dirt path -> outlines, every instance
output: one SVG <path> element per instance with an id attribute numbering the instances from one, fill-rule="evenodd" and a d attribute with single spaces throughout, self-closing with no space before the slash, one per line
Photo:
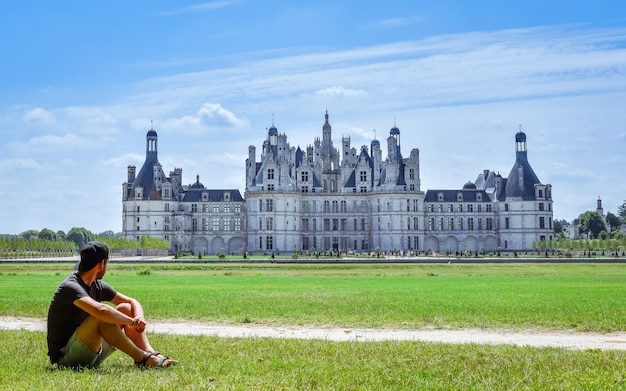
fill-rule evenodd
<path id="1" fill-rule="evenodd" d="M 556 347 L 581 350 L 588 349 L 615 350 L 626 350 L 626 332 L 609 333 L 607 334 L 558 331 L 517 331 L 470 329 L 454 330 L 426 329 L 373 329 L 342 327 L 280 326 L 272 326 L 248 324 L 240 325 L 197 322 L 169 321 L 162 321 L 150 323 L 147 331 L 155 333 L 214 336 L 226 338 L 270 338 L 315 339 L 334 341 L 379 341 L 386 340 L 409 341 L 423 341 L 445 343 L 513 344 L 511 345 L 538 347 Z M 0 317 L 0 330 L 19 330 L 46 331 L 45 319 L 32 318 Z"/>

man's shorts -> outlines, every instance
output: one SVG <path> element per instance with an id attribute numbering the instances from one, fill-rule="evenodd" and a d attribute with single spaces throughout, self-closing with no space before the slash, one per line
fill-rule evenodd
<path id="1" fill-rule="evenodd" d="M 113 353 L 116 349 L 103 340 L 99 352 L 95 353 L 80 340 L 76 337 L 76 332 L 73 333 L 65 347 L 60 350 L 63 354 L 57 362 L 59 367 L 66 367 L 75 369 L 84 368 L 97 368 L 102 362 L 105 359 Z"/>

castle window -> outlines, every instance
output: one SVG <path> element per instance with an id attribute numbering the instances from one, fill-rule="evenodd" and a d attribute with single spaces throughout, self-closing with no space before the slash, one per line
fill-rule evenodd
<path id="1" fill-rule="evenodd" d="M 309 174 L 308 171 L 303 171 L 301 174 L 301 180 L 304 182 L 308 182 L 308 178 Z"/>
<path id="2" fill-rule="evenodd" d="M 453 212 L 453 206 L 452 204 L 448 204 L 447 207 L 447 212 Z"/>
<path id="3" fill-rule="evenodd" d="M 544 211 L 544 204 L 545 203 L 541 202 L 539 204 L 538 202 L 538 207 L 539 211 Z"/>
<path id="4" fill-rule="evenodd" d="M 441 212 L 439 213 L 443 212 L 443 204 L 439 204 L 437 205 L 438 207 L 438 212 Z"/>
<path id="5" fill-rule="evenodd" d="M 448 228 L 446 229 L 450 230 L 454 230 L 454 218 L 449 218 L 448 221 Z"/>
<path id="6" fill-rule="evenodd" d="M 268 212 L 272 212 L 273 210 L 273 199 L 267 199 L 266 202 L 266 211 Z"/>
<path id="7" fill-rule="evenodd" d="M 367 181 L 367 171 L 360 171 L 360 181 L 364 182 Z"/>
<path id="8" fill-rule="evenodd" d="M 415 178 L 415 169 L 412 169 L 412 167 L 409 171 L 409 179 L 414 180 Z"/>
<path id="9" fill-rule="evenodd" d="M 509 217 L 506 217 L 505 220 L 505 229 L 510 229 L 509 221 Z"/>
<path id="10" fill-rule="evenodd" d="M 219 211 L 219 204 L 213 204 L 213 211 L 214 213 L 218 213 Z"/>
<path id="11" fill-rule="evenodd" d="M 509 211 L 509 204 L 507 203 L 505 203 L 504 207 L 505 211 Z"/>
<path id="12" fill-rule="evenodd" d="M 192 213 L 196 213 L 198 211 L 197 204 L 192 204 Z"/>
<path id="13" fill-rule="evenodd" d="M 463 197 L 462 193 L 458 193 L 457 196 L 457 200 L 458 202 L 462 202 L 463 201 Z"/>
<path id="14" fill-rule="evenodd" d="M 267 236 L 266 239 L 266 250 L 273 250 L 273 236 Z"/>
<path id="15" fill-rule="evenodd" d="M 224 212 L 229 213 L 230 211 L 230 204 L 226 203 L 225 205 L 224 203 Z"/>
<path id="16" fill-rule="evenodd" d="M 273 219 L 272 217 L 268 217 L 266 220 L 266 230 L 273 230 Z"/>
<path id="17" fill-rule="evenodd" d="M 268 169 L 267 172 L 267 179 L 269 180 L 273 180 L 274 178 L 274 169 Z"/>
<path id="18" fill-rule="evenodd" d="M 486 229 L 489 230 L 493 230 L 493 219 L 491 218 L 486 218 Z"/>
<path id="19" fill-rule="evenodd" d="M 467 229 L 470 230 L 474 230 L 474 219 L 472 218 L 468 218 L 467 221 L 468 225 L 467 223 Z"/>
<path id="20" fill-rule="evenodd" d="M 463 226 L 463 218 L 458 218 L 457 223 L 458 227 L 457 228 L 458 230 L 462 230 L 464 229 Z"/>
<path id="21" fill-rule="evenodd" d="M 539 228 L 541 229 L 545 229 L 545 218 L 543 217 L 539 217 Z"/>
<path id="22" fill-rule="evenodd" d="M 477 201 L 482 201 L 482 195 L 483 194 L 479 193 L 477 195 Z"/>
<path id="23" fill-rule="evenodd" d="M 467 212 L 473 212 L 473 204 L 467 204 Z"/>
<path id="24" fill-rule="evenodd" d="M 274 191 L 274 184 L 268 184 L 267 186 L 267 190 L 270 191 Z"/>
<path id="25" fill-rule="evenodd" d="M 219 223 L 219 218 L 213 218 L 213 231 L 219 231 L 220 228 Z"/>
<path id="26" fill-rule="evenodd" d="M 443 202 L 444 199 L 443 194 L 444 193 L 438 193 L 438 200 L 439 202 Z"/>
<path id="27" fill-rule="evenodd" d="M 137 210 L 136 210 L 139 214 L 140 210 L 140 206 L 137 206 Z"/>

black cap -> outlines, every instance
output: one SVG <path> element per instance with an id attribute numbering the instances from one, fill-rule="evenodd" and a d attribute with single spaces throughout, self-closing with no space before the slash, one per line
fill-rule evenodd
<path id="1" fill-rule="evenodd" d="M 80 250 L 80 261 L 76 264 L 75 269 L 81 272 L 85 272 L 90 270 L 94 268 L 98 263 L 109 258 L 109 247 L 105 243 L 97 241 L 92 241 L 84 245 Z"/>

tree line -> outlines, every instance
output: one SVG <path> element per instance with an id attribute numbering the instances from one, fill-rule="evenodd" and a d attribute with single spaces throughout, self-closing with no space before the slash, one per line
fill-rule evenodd
<path id="1" fill-rule="evenodd" d="M 11 257 L 58 256 L 73 256 L 86 242 L 98 240 L 107 243 L 111 250 L 168 250 L 170 245 L 167 240 L 144 236 L 138 241 L 123 238 L 121 234 L 110 231 L 95 234 L 83 227 L 73 227 L 67 233 L 60 231 L 55 232 L 49 229 L 45 228 L 40 231 L 34 230 L 28 230 L 16 235 L 0 235 L 0 257 L 4 258 Z"/>

